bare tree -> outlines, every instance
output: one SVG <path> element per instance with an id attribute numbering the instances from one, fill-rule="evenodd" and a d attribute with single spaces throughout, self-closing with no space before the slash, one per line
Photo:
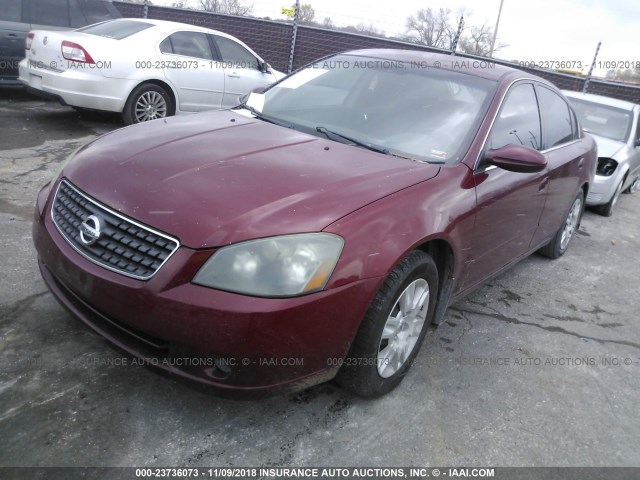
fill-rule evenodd
<path id="1" fill-rule="evenodd" d="M 336 28 L 335 27 L 333 20 L 329 17 L 328 16 L 324 18 L 321 25 L 325 28 L 330 29 Z"/>
<path id="2" fill-rule="evenodd" d="M 470 54 L 482 56 L 488 56 L 491 52 L 491 46 L 493 35 L 493 29 L 486 24 L 479 27 L 472 27 L 467 35 L 462 36 L 459 42 L 459 47 L 460 51 Z M 495 45 L 493 52 L 496 52 L 507 45 L 500 43 Z"/>
<path id="3" fill-rule="evenodd" d="M 188 0 L 181 0 L 177 1 L 174 1 L 171 6 L 175 8 L 188 8 Z"/>
<path id="4" fill-rule="evenodd" d="M 450 18 L 451 10 L 439 8 L 436 12 L 430 8 L 419 10 L 414 16 L 407 17 L 406 30 L 407 39 L 411 41 L 433 47 L 442 48 L 449 48 L 453 35 L 455 35 L 455 29 L 452 25 Z"/>
<path id="5" fill-rule="evenodd" d="M 355 32 L 363 35 L 383 37 L 385 36 L 383 31 L 377 28 L 371 23 L 368 24 L 360 23 L 354 27 Z"/>
<path id="6" fill-rule="evenodd" d="M 200 0 L 200 9 L 209 12 L 218 13 L 241 16 L 251 15 L 253 9 L 253 4 L 246 4 L 241 0 Z"/>

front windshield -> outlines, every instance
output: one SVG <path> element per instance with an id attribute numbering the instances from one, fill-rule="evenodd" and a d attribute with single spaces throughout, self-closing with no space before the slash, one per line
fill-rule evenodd
<path id="1" fill-rule="evenodd" d="M 585 131 L 604 137 L 618 141 L 626 142 L 631 126 L 632 118 L 631 111 L 580 99 L 570 97 L 569 99 L 573 106 L 582 126 Z"/>
<path id="2" fill-rule="evenodd" d="M 425 161 L 451 164 L 460 161 L 478 128 L 495 91 L 496 82 L 466 74 L 436 68 L 412 67 L 408 63 L 347 55 L 340 55 L 305 68 L 262 94 L 251 94 L 246 103 L 267 118 L 306 132 L 334 140 L 358 145 L 378 151 Z"/>

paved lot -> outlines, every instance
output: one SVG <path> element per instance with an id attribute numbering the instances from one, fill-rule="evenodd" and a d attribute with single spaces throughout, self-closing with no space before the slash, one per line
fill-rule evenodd
<path id="1" fill-rule="evenodd" d="M 415 365 L 401 386 L 389 395 L 373 402 L 353 397 L 329 383 L 297 394 L 258 401 L 231 401 L 198 391 L 141 366 L 111 367 L 103 365 L 122 356 L 64 311 L 47 291 L 38 274 L 31 238 L 32 209 L 38 189 L 52 176 L 60 162 L 77 147 L 100 134 L 121 126 L 116 115 L 81 115 L 68 108 L 26 96 L 20 89 L 0 89 L 0 292 L 0 466 L 295 466 L 312 465 L 335 466 L 445 465 L 454 466 L 640 466 L 640 416 L 638 412 L 640 361 L 640 322 L 638 318 L 638 273 L 640 269 L 640 194 L 622 197 L 615 216 L 605 219 L 587 211 L 580 232 L 567 254 L 555 262 L 534 255 L 450 309 L 444 326 L 430 332 Z"/>

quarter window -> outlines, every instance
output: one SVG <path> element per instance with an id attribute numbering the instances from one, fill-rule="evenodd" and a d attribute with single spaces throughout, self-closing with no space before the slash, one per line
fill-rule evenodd
<path id="1" fill-rule="evenodd" d="M 512 144 L 523 145 L 537 150 L 541 150 L 541 134 L 540 117 L 535 92 L 532 84 L 518 84 L 510 89 L 493 126 L 488 144 L 488 149 L 495 149 Z"/>
<path id="2" fill-rule="evenodd" d="M 551 148 L 571 141 L 577 137 L 577 129 L 574 129 L 574 122 L 568 105 L 563 98 L 548 88 L 540 87 L 538 89 L 545 135 L 545 148 Z"/>

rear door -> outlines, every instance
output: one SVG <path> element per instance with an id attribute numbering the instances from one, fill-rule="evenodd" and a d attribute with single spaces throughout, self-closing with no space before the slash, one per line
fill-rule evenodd
<path id="1" fill-rule="evenodd" d="M 195 112 L 221 108 L 223 100 L 225 85 L 224 70 L 218 61 L 217 55 L 212 48 L 207 33 L 191 31 L 179 31 L 173 33 L 164 39 L 160 45 L 160 57 L 165 76 L 173 85 L 178 94 L 177 106 L 182 111 Z"/>
<path id="2" fill-rule="evenodd" d="M 537 83 L 536 90 L 539 98 L 543 132 L 543 148 L 548 164 L 549 176 L 548 193 L 540 223 L 539 228 L 532 240 L 532 248 L 557 232 L 566 216 L 580 187 L 581 169 L 586 168 L 584 156 L 586 153 L 584 144 L 580 141 L 577 121 L 573 111 L 565 100 L 556 91 Z"/>

